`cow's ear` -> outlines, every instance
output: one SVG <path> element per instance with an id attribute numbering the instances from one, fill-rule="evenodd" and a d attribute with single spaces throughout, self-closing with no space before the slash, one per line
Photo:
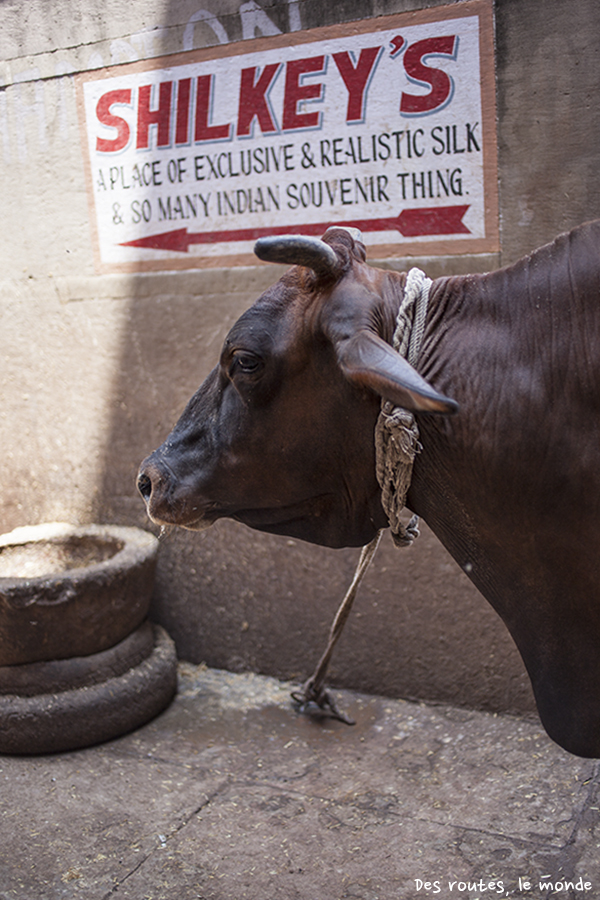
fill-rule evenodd
<path id="1" fill-rule="evenodd" d="M 344 374 L 351 382 L 369 388 L 397 405 L 415 412 L 446 414 L 455 414 L 458 410 L 458 404 L 453 400 L 437 392 L 426 380 L 421 377 L 411 365 L 375 333 L 366 329 L 362 329 L 350 337 L 335 344 L 339 363 Z"/>

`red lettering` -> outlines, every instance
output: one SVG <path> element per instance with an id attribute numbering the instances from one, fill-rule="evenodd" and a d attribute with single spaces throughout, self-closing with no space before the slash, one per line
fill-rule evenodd
<path id="1" fill-rule="evenodd" d="M 186 78 L 178 82 L 177 97 L 176 126 L 176 133 L 175 140 L 176 144 L 187 144 L 189 140 L 190 103 L 191 85 L 191 78 Z"/>
<path id="2" fill-rule="evenodd" d="M 362 49 L 355 67 L 350 52 L 344 51 L 332 55 L 349 94 L 346 118 L 346 122 L 360 122 L 364 120 L 366 101 L 366 89 L 381 50 L 380 46 Z"/>
<path id="3" fill-rule="evenodd" d="M 403 92 L 401 97 L 400 112 L 406 114 L 424 114 L 443 107 L 451 96 L 453 89 L 453 80 L 442 70 L 425 65 L 422 58 L 432 55 L 454 57 L 457 45 L 457 36 L 451 36 L 429 38 L 416 42 L 408 47 L 404 55 L 404 67 L 409 78 L 418 83 L 430 86 L 429 93 L 422 95 L 415 95 Z"/>
<path id="4" fill-rule="evenodd" d="M 274 121 L 268 101 L 267 95 L 281 67 L 278 63 L 266 65 L 258 79 L 256 79 L 257 67 L 242 69 L 239 102 L 237 132 L 238 136 L 247 136 L 251 134 L 254 118 L 257 118 L 263 134 L 277 132 L 277 126 Z"/>
<path id="5" fill-rule="evenodd" d="M 170 140 L 170 125 L 172 92 L 173 82 L 164 82 L 159 85 L 159 101 L 158 106 L 155 110 L 150 109 L 152 85 L 144 85 L 139 88 L 137 129 L 137 139 L 136 148 L 146 150 L 149 146 L 149 130 L 151 125 L 157 125 L 157 147 L 169 146 Z"/>
<path id="6" fill-rule="evenodd" d="M 287 62 L 282 125 L 284 130 L 319 127 L 321 112 L 298 113 L 297 107 L 299 101 L 321 99 L 323 83 L 301 84 L 302 76 L 309 74 L 322 74 L 324 70 L 324 56 L 310 58 L 291 61 Z"/>
<path id="7" fill-rule="evenodd" d="M 198 76 L 197 83 L 195 142 L 218 140 L 227 140 L 230 136 L 231 128 L 230 124 L 214 125 L 209 124 L 212 109 L 213 75 Z"/>
<path id="8" fill-rule="evenodd" d="M 97 104 L 96 113 L 98 121 L 102 124 L 117 130 L 117 136 L 113 139 L 97 138 L 96 145 L 97 151 L 109 153 L 121 150 L 127 145 L 130 135 L 130 127 L 126 120 L 111 113 L 111 107 L 116 104 L 131 105 L 131 89 L 120 89 L 107 92 L 101 96 Z"/>

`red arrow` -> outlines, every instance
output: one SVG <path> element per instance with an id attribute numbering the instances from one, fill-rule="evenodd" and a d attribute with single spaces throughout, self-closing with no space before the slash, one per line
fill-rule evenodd
<path id="1" fill-rule="evenodd" d="M 405 237 L 449 235 L 454 234 L 469 234 L 470 230 L 461 221 L 469 207 L 469 205 L 410 209 L 403 210 L 398 217 L 323 223 L 309 223 L 297 226 L 259 227 L 224 231 L 188 232 L 186 227 L 121 243 L 120 246 L 138 247 L 184 253 L 188 252 L 189 244 L 216 243 L 255 240 L 260 237 L 290 233 L 292 227 L 303 234 L 321 236 L 327 228 L 337 225 L 356 228 L 364 232 L 396 230 Z"/>
<path id="2" fill-rule="evenodd" d="M 468 204 L 463 206 L 407 209 L 402 211 L 398 218 L 398 224 L 401 234 L 406 237 L 460 234 L 470 233 L 469 229 L 465 226 L 462 220 L 468 208 Z"/>

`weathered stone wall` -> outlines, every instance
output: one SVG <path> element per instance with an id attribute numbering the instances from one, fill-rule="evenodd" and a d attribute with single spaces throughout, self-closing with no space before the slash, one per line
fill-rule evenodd
<path id="1" fill-rule="evenodd" d="M 49 520 L 100 521 L 145 525 L 145 514 L 133 484 L 139 461 L 164 438 L 190 395 L 212 367 L 227 327 L 278 274 L 276 267 L 99 276 L 95 272 L 73 77 L 79 71 L 219 43 L 343 22 L 440 4 L 399 0 L 326 4 L 314 1 L 248 3 L 183 0 L 108 0 L 100 7 L 80 1 L 11 0 L 0 4 L 0 201 L 2 212 L 0 319 L 1 530 Z M 429 274 L 485 270 L 512 261 L 568 228 L 599 215 L 600 110 L 596 100 L 600 7 L 592 0 L 566 4 L 559 0 L 495 0 L 501 254 L 417 260 Z M 282 676 L 306 677 L 321 650 L 330 619 L 351 575 L 358 552 L 328 550 L 253 532 L 227 521 L 200 535 L 173 533 L 163 543 L 153 616 L 169 628 L 182 657 L 236 670 L 247 668 Z M 503 625 L 432 535 L 426 533 L 409 552 L 396 551 L 387 541 L 368 575 L 332 672 L 338 684 L 396 695 L 446 701 L 495 710 L 529 711 L 534 707 L 523 666 Z"/>

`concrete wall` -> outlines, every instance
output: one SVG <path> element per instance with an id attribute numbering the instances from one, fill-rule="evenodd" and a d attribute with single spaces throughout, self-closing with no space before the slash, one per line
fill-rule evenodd
<path id="1" fill-rule="evenodd" d="M 257 4 L 219 1 L 109 0 L 100 7 L 83 1 L 5 0 L 0 5 L 0 200 L 2 215 L 0 318 L 0 484 L 0 530 L 53 519 L 147 525 L 134 485 L 138 462 L 165 437 L 187 399 L 214 364 L 227 327 L 279 273 L 274 267 L 129 275 L 95 275 L 88 207 L 72 77 L 75 72 L 232 40 L 343 22 L 437 4 L 388 0 L 326 4 L 312 0 Z M 599 215 L 600 110 L 596 101 L 600 7 L 592 0 L 495 0 L 501 251 L 500 255 L 418 260 L 429 274 L 485 270 L 512 261 L 566 229 Z M 285 677 L 307 677 L 322 648 L 329 622 L 351 576 L 357 555 L 355 550 L 332 551 L 259 534 L 227 521 L 201 535 L 173 532 L 163 543 L 153 614 L 175 637 L 181 657 L 239 671 L 248 668 Z M 534 706 L 524 669 L 503 624 L 428 531 L 409 551 L 395 550 L 387 540 L 368 575 L 333 667 L 333 682 L 356 688 L 496 710 L 530 712 Z M 197 13 L 201 6 L 218 10 L 218 20 Z"/>

